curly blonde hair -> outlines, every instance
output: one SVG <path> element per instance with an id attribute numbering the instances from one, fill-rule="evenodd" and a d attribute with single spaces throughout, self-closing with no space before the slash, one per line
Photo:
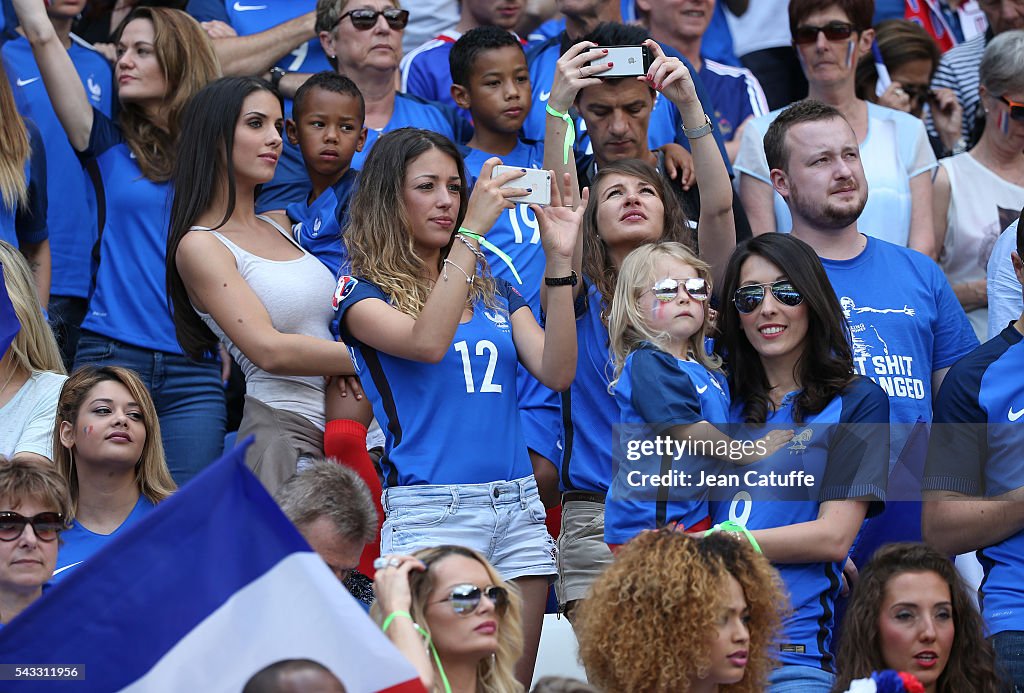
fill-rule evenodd
<path id="1" fill-rule="evenodd" d="M 409 217 L 404 201 L 405 174 L 410 163 L 431 149 L 437 149 L 452 158 L 456 165 L 463 193 L 463 199 L 457 212 L 455 228 L 461 228 L 468 201 L 464 198 L 467 187 L 463 161 L 457 149 L 446 137 L 428 130 L 406 127 L 385 134 L 375 143 L 363 166 L 358 187 L 353 197 L 350 209 L 350 221 L 342 236 L 349 255 L 353 275 L 364 278 L 376 285 L 389 297 L 394 308 L 415 318 L 420 315 L 434 283 L 427 279 L 426 265 L 415 252 Z M 470 286 L 467 307 L 481 301 L 490 310 L 500 310 L 495 297 L 495 283 L 485 262 L 481 261 L 481 271 Z M 450 250 L 455 234 L 442 251 L 437 271 Z M 488 229 L 472 229 L 484 234 Z"/>
<path id="2" fill-rule="evenodd" d="M 627 356 L 643 342 L 649 342 L 664 349 L 666 336 L 650 329 L 639 303 L 640 296 L 659 278 L 654 276 L 654 264 L 658 257 L 673 258 L 694 268 L 707 283 L 710 296 L 711 282 L 710 266 L 698 258 L 692 250 L 682 243 L 670 241 L 660 241 L 643 245 L 630 252 L 623 261 L 615 286 L 609 321 L 609 337 L 614 366 L 614 376 L 609 386 L 610 391 L 621 376 Z M 712 331 L 709 302 L 704 302 L 704 323 L 691 338 L 688 347 L 693 359 L 709 370 L 721 370 L 722 362 L 720 356 L 708 354 L 705 345 L 705 339 Z"/>
<path id="3" fill-rule="evenodd" d="M 431 571 L 431 567 L 449 556 L 461 556 L 478 562 L 484 567 L 492 584 L 508 590 L 508 604 L 500 620 L 500 627 L 498 631 L 498 649 L 494 656 L 482 658 L 477 667 L 477 692 L 482 693 L 521 693 L 524 687 L 515 679 L 514 668 L 523 650 L 522 613 L 522 599 L 518 589 L 513 583 L 505 581 L 484 557 L 472 549 L 454 545 L 442 545 L 417 551 L 411 555 L 426 564 L 427 570 L 410 572 L 409 579 L 412 602 L 410 612 L 415 623 L 420 625 L 429 635 L 430 631 L 429 620 L 425 611 L 429 597 L 435 586 L 434 579 L 436 571 Z M 384 619 L 377 602 L 371 609 L 371 616 L 379 623 Z M 439 674 L 435 666 L 435 691 L 442 691 Z M 439 653 L 443 664 L 444 653 Z"/>
<path id="4" fill-rule="evenodd" d="M 614 563 L 596 580 L 588 597 L 580 603 L 575 628 L 579 643 L 579 654 L 591 682 L 606 691 L 644 691 L 652 693 L 686 693 L 697 679 L 707 676 L 711 667 L 710 650 L 724 598 L 723 583 L 728 575 L 736 579 L 742 588 L 749 610 L 749 659 L 743 678 L 737 683 L 718 687 L 724 693 L 749 693 L 764 691 L 768 674 L 774 665 L 773 646 L 785 606 L 785 598 L 778 572 L 746 542 L 721 532 L 702 538 L 669 530 L 643 532 L 619 550 Z"/>

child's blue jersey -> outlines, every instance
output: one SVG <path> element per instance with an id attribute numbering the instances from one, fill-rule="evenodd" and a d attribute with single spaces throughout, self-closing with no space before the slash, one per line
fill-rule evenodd
<path id="1" fill-rule="evenodd" d="M 23 244 L 38 244 L 48 239 L 47 218 L 47 165 L 42 137 L 38 129 L 32 121 L 26 120 L 25 124 L 30 144 L 30 156 L 23 169 L 27 187 L 28 200 L 26 205 L 17 204 L 13 208 L 6 206 L 0 199 L 0 239 L 18 248 Z"/>
<path id="2" fill-rule="evenodd" d="M 97 237 L 97 215 L 93 188 L 52 106 L 29 43 L 23 36 L 2 45 L 3 58 L 19 113 L 27 120 L 31 120 L 39 127 L 45 152 L 47 197 L 49 201 L 44 218 L 49 233 L 52 262 L 51 294 L 62 296 L 88 297 L 90 284 L 91 253 Z M 68 53 L 83 85 L 90 104 L 108 116 L 111 112 L 113 94 L 111 68 L 103 56 L 73 35 Z"/>
<path id="3" fill-rule="evenodd" d="M 728 422 L 730 401 L 726 381 L 720 373 L 711 371 L 697 362 L 680 359 L 649 344 L 643 344 L 629 355 L 613 391 L 619 410 L 619 424 L 616 445 L 613 478 L 605 503 L 605 541 L 610 544 L 623 544 L 643 530 L 658 528 L 673 522 L 691 528 L 709 517 L 706 491 L 698 482 L 700 473 L 718 469 L 721 465 L 718 460 L 699 455 L 684 454 L 680 456 L 644 451 L 643 444 L 670 437 L 670 428 L 706 421 L 720 427 Z M 692 486 L 683 478 L 668 484 L 648 480 L 650 476 L 663 477 L 673 473 L 692 475 Z"/>
<path id="4" fill-rule="evenodd" d="M 952 367 L 944 379 L 937 398 L 925 477 L 925 489 L 950 491 L 971 496 L 995 497 L 1024 486 L 1024 413 L 1024 340 L 1012 323 L 995 337 L 979 347 Z M 1024 529 L 994 545 L 977 549 L 977 556 L 984 570 L 979 599 L 989 634 L 1024 630 L 1024 534 Z"/>
<path id="5" fill-rule="evenodd" d="M 333 185 L 325 189 L 317 199 L 308 204 L 304 201 L 289 204 L 286 209 L 289 218 L 294 222 L 292 230 L 296 240 L 301 246 L 314 255 L 328 268 L 335 277 L 348 273 L 348 256 L 343 241 L 343 232 L 347 223 L 350 200 L 358 181 L 358 172 L 350 169 Z"/>
<path id="6" fill-rule="evenodd" d="M 340 278 L 335 296 L 342 340 L 349 346 L 365 392 L 372 402 L 375 415 L 386 436 L 385 453 L 379 464 L 384 487 L 430 484 L 471 484 L 523 478 L 533 473 L 521 427 L 516 392 L 517 354 L 511 331 L 511 314 L 529 307 L 522 298 L 507 282 L 497 279 L 499 311 L 476 305 L 471 320 L 458 326 L 453 342 L 440 363 L 430 364 L 407 360 L 379 351 L 360 342 L 345 328 L 345 311 L 362 300 L 388 301 L 388 297 L 375 285 L 364 279 L 347 276 Z"/>
<path id="7" fill-rule="evenodd" d="M 738 427 L 733 431 L 738 439 L 753 440 L 772 430 L 794 429 L 794 439 L 770 457 L 737 469 L 741 483 L 722 497 L 716 492 L 711 503 L 712 521 L 718 523 L 730 520 L 753 530 L 787 526 L 816 520 L 822 502 L 854 498 L 870 500 L 869 516 L 881 512 L 885 496 L 889 449 L 888 431 L 889 405 L 885 391 L 864 376 L 858 376 L 820 412 L 806 416 L 803 424 L 796 424 L 792 415 L 796 392 L 788 394 L 777 411 L 769 415 L 765 427 Z M 786 620 L 779 641 L 781 664 L 815 667 L 829 672 L 834 671 L 831 649 L 835 600 L 839 595 L 843 562 L 831 563 L 775 564 L 789 592 L 792 613 Z M 739 425 L 744 421 L 741 402 L 732 407 L 731 419 Z"/>

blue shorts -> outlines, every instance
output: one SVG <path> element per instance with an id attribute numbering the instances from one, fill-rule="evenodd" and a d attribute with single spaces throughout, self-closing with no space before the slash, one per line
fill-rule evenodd
<path id="1" fill-rule="evenodd" d="M 416 550 L 446 544 L 470 547 L 485 556 L 506 580 L 529 576 L 552 576 L 556 575 L 555 544 L 545 525 L 546 514 L 533 475 L 516 480 L 464 485 L 422 485 L 387 488 L 382 496 L 386 518 L 381 530 L 381 554 L 409 554 Z"/>

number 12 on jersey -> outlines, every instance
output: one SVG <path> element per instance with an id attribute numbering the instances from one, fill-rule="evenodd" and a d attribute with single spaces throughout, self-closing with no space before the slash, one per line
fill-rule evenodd
<path id="1" fill-rule="evenodd" d="M 494 373 L 497 362 L 498 352 L 496 345 L 488 340 L 481 340 L 476 343 L 475 352 L 477 357 L 487 355 L 488 359 L 483 379 L 477 391 L 474 386 L 474 381 L 470 358 L 470 349 L 467 341 L 463 340 L 454 344 L 455 350 L 461 355 L 466 389 L 468 393 L 478 392 L 483 393 L 502 393 L 502 386 L 493 382 Z"/>

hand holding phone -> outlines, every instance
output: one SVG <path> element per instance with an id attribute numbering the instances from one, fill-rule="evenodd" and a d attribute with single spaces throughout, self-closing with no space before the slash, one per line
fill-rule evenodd
<path id="1" fill-rule="evenodd" d="M 551 182 L 551 171 L 536 169 L 524 169 L 517 167 L 502 165 L 496 165 L 492 171 L 491 178 L 495 178 L 505 173 L 526 170 L 523 175 L 501 186 L 502 187 L 528 188 L 532 190 L 528 195 L 508 199 L 517 204 L 528 204 L 549 205 L 551 200 L 550 188 Z"/>
<path id="2" fill-rule="evenodd" d="M 608 70 L 592 76 L 602 79 L 645 75 L 652 64 L 651 54 L 647 47 L 643 45 L 635 46 L 606 46 L 601 48 L 607 51 L 605 55 L 590 62 L 590 66 L 594 67 L 612 64 Z"/>

